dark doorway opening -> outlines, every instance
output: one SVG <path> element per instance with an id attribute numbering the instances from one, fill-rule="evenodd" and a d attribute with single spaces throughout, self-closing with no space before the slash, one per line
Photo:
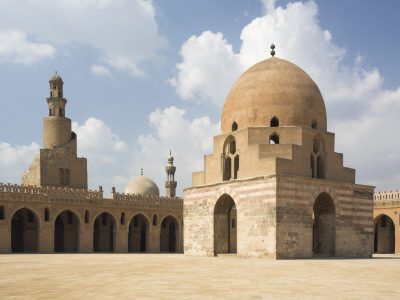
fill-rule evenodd
<path id="1" fill-rule="evenodd" d="M 229 195 L 225 194 L 220 197 L 216 203 L 214 210 L 214 255 L 225 253 L 237 253 L 237 217 L 236 206 L 234 201 Z"/>

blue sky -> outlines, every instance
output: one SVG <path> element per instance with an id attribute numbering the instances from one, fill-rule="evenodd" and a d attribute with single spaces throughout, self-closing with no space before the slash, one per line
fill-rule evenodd
<path id="1" fill-rule="evenodd" d="M 310 1 L 234 0 L 228 1 L 58 0 L 5 0 L 0 3 L 0 100 L 2 111 L 0 122 L 0 182 L 20 183 L 22 174 L 29 166 L 38 148 L 42 146 L 42 118 L 47 115 L 48 80 L 56 69 L 64 81 L 64 96 L 68 100 L 66 114 L 74 123 L 74 129 L 78 135 L 78 155 L 88 157 L 89 187 L 95 190 L 101 184 L 108 192 L 114 185 L 121 193 L 129 180 L 140 174 L 140 169 L 157 183 L 163 194 L 164 166 L 171 148 L 177 167 L 178 190 L 191 185 L 191 172 L 202 169 L 202 156 L 212 152 L 212 137 L 218 134 L 221 109 L 230 86 L 252 64 L 269 57 L 269 44 L 275 43 L 278 57 L 289 60 L 303 68 L 319 85 L 326 103 L 328 116 L 328 130 L 336 133 L 336 151 L 344 153 L 344 165 L 357 169 L 356 183 L 377 185 L 377 190 L 397 189 L 400 185 L 399 122 L 397 117 L 400 113 L 400 64 L 398 32 L 400 21 L 397 15 L 400 4 L 396 1 L 386 1 L 384 5 L 377 1 Z"/>

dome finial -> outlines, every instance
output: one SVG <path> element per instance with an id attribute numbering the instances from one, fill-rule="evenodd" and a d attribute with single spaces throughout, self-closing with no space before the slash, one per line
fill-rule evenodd
<path id="1" fill-rule="evenodd" d="M 141 168 L 141 176 L 143 176 L 143 168 Z"/>
<path id="2" fill-rule="evenodd" d="M 270 53 L 272 57 L 275 55 L 275 50 L 274 52 L 275 47 L 276 46 L 272 43 L 270 47 L 271 48 L 271 52 Z"/>

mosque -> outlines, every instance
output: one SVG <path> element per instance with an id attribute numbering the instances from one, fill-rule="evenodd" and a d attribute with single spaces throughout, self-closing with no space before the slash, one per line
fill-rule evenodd
<path id="1" fill-rule="evenodd" d="M 145 176 L 134 178 L 127 186 L 124 193 L 118 193 L 113 187 L 111 199 L 104 198 L 102 187 L 95 191 L 87 190 L 87 160 L 77 156 L 77 136 L 71 129 L 71 120 L 65 117 L 67 100 L 63 97 L 63 80 L 57 73 L 50 78 L 50 96 L 47 100 L 50 113 L 43 120 L 44 148 L 39 150 L 31 165 L 22 177 L 22 185 L 0 184 L 0 253 L 23 252 L 51 253 L 56 252 L 152 252 L 175 252 L 198 256 L 232 253 L 245 257 L 301 258 L 322 257 L 371 257 L 373 253 L 400 252 L 397 223 L 393 221 L 400 211 L 400 200 L 382 199 L 380 194 L 374 195 L 374 186 L 355 184 L 355 170 L 343 166 L 343 155 L 334 151 L 335 133 L 328 132 L 325 104 L 319 88 L 302 69 L 290 62 L 277 58 L 272 46 L 271 57 L 252 66 L 235 82 L 226 99 L 221 116 L 221 134 L 214 138 L 213 154 L 204 155 L 204 170 L 192 173 L 192 187 L 185 188 L 183 199 L 176 197 L 176 189 L 174 157 L 168 157 L 166 189 L 166 197 L 160 197 L 157 185 Z"/>
<path id="2" fill-rule="evenodd" d="M 183 218 L 182 213 L 183 199 L 176 197 L 176 188 L 174 158 L 168 156 L 168 164 L 165 168 L 167 174 L 166 189 L 166 197 L 160 197 L 157 185 L 150 179 L 144 176 L 136 177 L 128 183 L 124 193 L 119 193 L 112 187 L 112 199 L 104 198 L 102 187 L 95 191 L 88 190 L 87 177 L 87 159 L 77 157 L 77 136 L 71 129 L 71 120 L 65 117 L 67 100 L 63 97 L 63 79 L 56 73 L 50 79 L 50 96 L 47 100 L 49 109 L 48 116 L 43 119 L 44 148 L 39 150 L 30 167 L 22 176 L 22 185 L 0 184 L 0 253 L 25 252 L 51 253 L 56 252 L 118 252 L 122 253 L 131 252 L 183 252 Z"/>

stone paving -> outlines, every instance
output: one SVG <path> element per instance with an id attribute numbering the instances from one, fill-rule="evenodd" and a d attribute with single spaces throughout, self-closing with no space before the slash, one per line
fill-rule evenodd
<path id="1" fill-rule="evenodd" d="M 332 259 L 284 260 L 239 258 L 233 256 L 211 257 L 192 257 L 180 254 L 13 254 L 0 255 L 0 299 L 23 299 L 140 299 L 400 299 L 400 256 L 381 255 L 372 259 Z"/>

